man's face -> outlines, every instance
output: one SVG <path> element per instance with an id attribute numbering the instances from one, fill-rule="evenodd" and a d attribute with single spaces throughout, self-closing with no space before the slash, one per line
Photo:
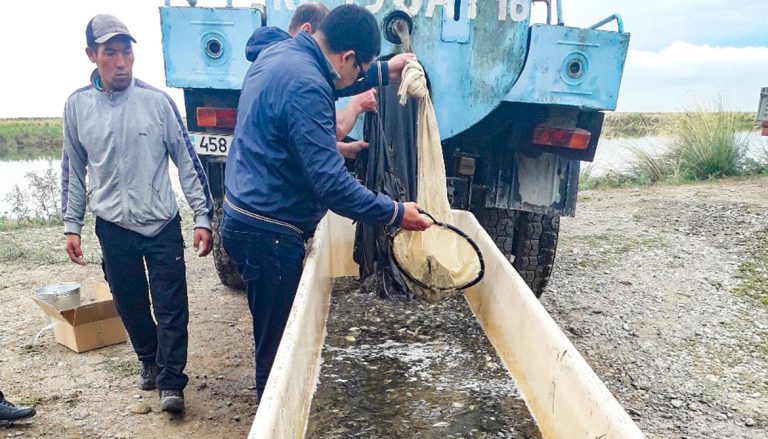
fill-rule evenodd
<path id="1" fill-rule="evenodd" d="M 107 41 L 106 43 L 98 45 L 96 51 L 90 48 L 86 48 L 86 53 L 91 61 L 96 64 L 102 83 L 102 85 L 105 91 L 119 91 L 125 89 L 130 85 L 132 78 L 132 69 L 134 58 L 131 42 L 127 37 L 121 36 L 116 36 Z"/>
<path id="2" fill-rule="evenodd" d="M 340 79 L 335 82 L 335 86 L 338 91 L 349 86 L 355 82 L 364 78 L 365 74 L 370 66 L 370 62 L 364 63 L 359 60 L 356 56 L 355 51 L 348 51 L 340 54 L 340 63 L 336 68 L 339 75 Z"/>

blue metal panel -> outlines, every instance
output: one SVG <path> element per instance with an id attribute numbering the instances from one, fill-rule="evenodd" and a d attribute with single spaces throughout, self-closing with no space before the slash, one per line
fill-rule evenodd
<path id="1" fill-rule="evenodd" d="M 532 27 L 530 49 L 522 74 L 504 100 L 514 102 L 563 105 L 600 110 L 615 110 L 629 42 L 629 33 L 537 24 Z"/>
<path id="2" fill-rule="evenodd" d="M 186 88 L 205 88 L 239 90 L 249 64 L 244 55 L 245 44 L 254 29 L 261 25 L 261 15 L 258 10 L 249 8 L 160 7 L 164 59 L 165 63 L 166 82 L 169 87 Z"/>
<path id="3" fill-rule="evenodd" d="M 461 21 L 444 26 L 444 15 L 452 20 L 456 0 L 319 0 L 331 9 L 344 3 L 355 3 L 370 9 L 380 24 L 393 10 L 404 10 L 414 19 L 413 48 L 425 68 L 433 86 L 433 98 L 442 139 L 449 138 L 469 128 L 496 108 L 511 88 L 522 70 L 527 48 L 531 0 L 500 0 L 496 1 L 460 0 Z M 191 88 L 226 88 L 239 89 L 247 67 L 243 57 L 244 45 L 258 20 L 258 13 L 250 18 L 248 26 L 241 26 L 234 8 L 161 8 L 163 19 L 164 51 L 166 58 L 166 72 L 169 86 Z M 206 58 L 200 48 L 201 34 L 208 30 L 216 30 L 225 34 L 228 43 L 232 43 L 232 59 L 224 57 L 227 64 L 219 64 Z M 294 10 L 303 0 L 267 0 L 267 25 L 287 29 Z M 384 40 L 381 54 L 389 54 L 394 47 Z M 203 21 L 207 24 L 191 26 L 183 20 Z M 230 26 L 223 22 L 234 22 Z"/>
<path id="4" fill-rule="evenodd" d="M 443 13 L 442 34 L 442 41 L 447 42 L 454 42 L 466 44 L 469 43 L 471 24 L 469 17 L 469 2 L 467 1 L 460 2 L 459 14 L 452 14 Z"/>

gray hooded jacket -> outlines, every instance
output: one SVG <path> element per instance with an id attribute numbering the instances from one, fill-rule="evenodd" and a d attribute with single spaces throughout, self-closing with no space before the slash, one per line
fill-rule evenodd
<path id="1" fill-rule="evenodd" d="M 182 190 L 195 216 L 195 227 L 211 229 L 213 205 L 207 180 L 203 168 L 187 134 L 176 106 L 167 94 L 137 79 L 125 90 L 114 92 L 101 91 L 99 74 L 95 70 L 89 86 L 78 90 L 69 97 L 65 105 L 63 121 L 62 200 L 62 215 L 65 233 L 81 234 L 86 204 L 97 217 L 149 237 L 156 236 L 178 213 L 178 206 L 171 185 L 168 167 L 169 156 L 178 169 Z M 86 193 L 86 174 L 90 175 Z"/>

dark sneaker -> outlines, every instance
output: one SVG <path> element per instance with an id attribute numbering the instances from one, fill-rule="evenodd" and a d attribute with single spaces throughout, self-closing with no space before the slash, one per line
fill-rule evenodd
<path id="1" fill-rule="evenodd" d="M 5 399 L 3 393 L 0 391 L 0 420 L 5 421 L 16 421 L 30 418 L 36 414 L 36 409 L 29 407 L 17 407 L 13 404 Z"/>
<path id="2" fill-rule="evenodd" d="M 154 363 L 142 363 L 142 365 L 138 382 L 138 387 L 142 390 L 150 391 L 156 389 L 156 380 L 159 373 L 159 367 Z"/>
<path id="3" fill-rule="evenodd" d="M 182 413 L 185 409 L 185 405 L 183 391 L 179 390 L 160 390 L 160 407 L 162 411 L 166 411 L 170 413 Z"/>

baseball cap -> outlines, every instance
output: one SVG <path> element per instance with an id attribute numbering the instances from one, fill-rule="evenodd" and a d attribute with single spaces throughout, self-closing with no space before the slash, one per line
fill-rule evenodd
<path id="1" fill-rule="evenodd" d="M 110 39 L 118 35 L 125 35 L 135 43 L 136 41 L 129 32 L 125 24 L 115 17 L 107 14 L 101 14 L 93 17 L 88 23 L 86 29 L 86 35 L 87 45 L 90 47 L 96 44 L 101 44 L 105 43 Z"/>

